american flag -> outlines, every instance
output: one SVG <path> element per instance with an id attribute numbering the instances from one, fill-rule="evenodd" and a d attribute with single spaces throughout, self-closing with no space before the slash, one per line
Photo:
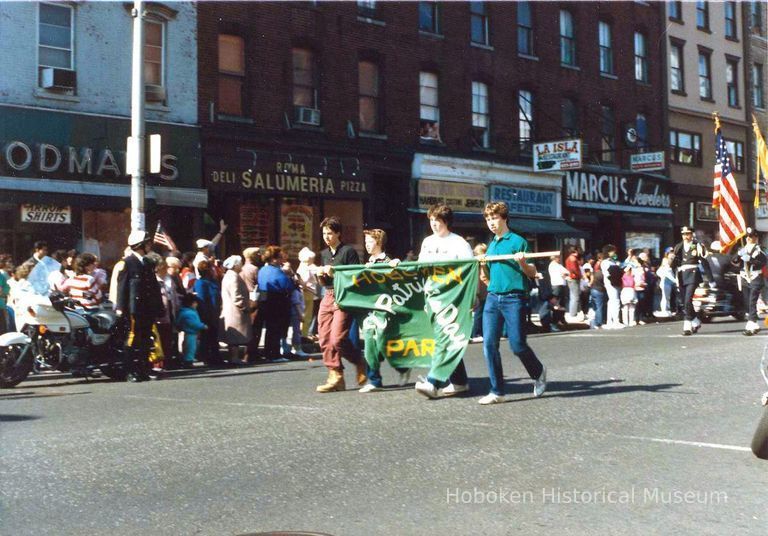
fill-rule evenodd
<path id="1" fill-rule="evenodd" d="M 716 131 L 716 160 L 714 168 L 714 185 L 712 206 L 719 209 L 719 217 L 720 239 L 723 252 L 727 252 L 733 245 L 745 235 L 746 226 L 742 207 L 740 201 L 738 189 L 732 170 L 726 144 L 719 127 Z"/>
<path id="2" fill-rule="evenodd" d="M 161 222 L 158 222 L 157 228 L 152 242 L 161 245 L 165 247 L 170 251 L 177 251 L 176 245 L 171 238 L 169 234 L 166 233 L 163 227 Z"/>

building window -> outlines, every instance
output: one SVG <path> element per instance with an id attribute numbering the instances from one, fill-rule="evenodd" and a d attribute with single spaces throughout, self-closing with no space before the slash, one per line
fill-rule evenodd
<path id="1" fill-rule="evenodd" d="M 762 64 L 756 63 L 752 65 L 752 85 L 753 105 L 757 108 L 765 108 L 764 93 L 763 70 Z"/>
<path id="2" fill-rule="evenodd" d="M 682 22 L 682 1 L 670 1 L 667 3 L 668 7 L 668 14 L 669 18 L 675 21 Z"/>
<path id="3" fill-rule="evenodd" d="M 533 97 L 531 92 L 526 90 L 519 90 L 518 95 L 519 119 L 519 128 L 520 148 L 522 153 L 527 154 L 532 153 L 532 146 L 534 134 L 533 123 Z"/>
<path id="4" fill-rule="evenodd" d="M 725 8 L 725 34 L 726 38 L 737 39 L 737 25 L 736 18 L 737 14 L 735 1 L 726 1 L 724 6 Z"/>
<path id="5" fill-rule="evenodd" d="M 560 54 L 561 64 L 576 66 L 576 46 L 574 34 L 573 17 L 570 11 L 564 10 L 560 10 L 559 22 L 560 24 Z"/>
<path id="6" fill-rule="evenodd" d="M 164 45 L 165 23 L 146 20 L 145 25 L 144 71 L 145 77 L 145 85 L 161 89 L 152 92 L 148 91 L 146 95 L 146 100 L 160 102 L 165 101 L 164 83 L 165 81 L 164 75 L 165 71 L 164 66 Z"/>
<path id="7" fill-rule="evenodd" d="M 764 33 L 763 26 L 763 11 L 765 8 L 765 1 L 752 1 L 750 4 L 750 22 L 751 32 L 761 35 Z"/>
<path id="8" fill-rule="evenodd" d="M 440 117 L 439 100 L 438 77 L 436 73 L 422 71 L 420 74 L 420 137 L 422 141 L 440 141 L 440 134 L 439 129 Z"/>
<path id="9" fill-rule="evenodd" d="M 670 161 L 677 164 L 695 167 L 701 167 L 702 156 L 701 153 L 701 136 L 698 134 L 674 130 L 670 130 Z"/>
<path id="10" fill-rule="evenodd" d="M 489 45 L 489 25 L 486 2 L 478 1 L 470 1 L 471 23 L 471 42 L 484 45 Z"/>
<path id="11" fill-rule="evenodd" d="M 635 70 L 635 80 L 648 83 L 648 64 L 646 40 L 645 35 L 639 32 L 634 32 L 634 48 Z"/>
<path id="12" fill-rule="evenodd" d="M 685 91 L 684 78 L 683 45 L 678 43 L 670 43 L 670 87 L 673 92 L 680 93 L 684 93 Z"/>
<path id="13" fill-rule="evenodd" d="M 728 153 L 731 159 L 732 169 L 738 172 L 744 172 L 744 147 L 742 142 L 725 140 Z"/>
<path id="14" fill-rule="evenodd" d="M 439 4 L 435 1 L 421 1 L 419 4 L 419 30 L 436 34 L 440 32 L 439 23 Z"/>
<path id="15" fill-rule="evenodd" d="M 376 14 L 376 0 L 358 0 L 357 3 L 358 12 L 361 16 L 370 17 L 374 17 Z"/>
<path id="16" fill-rule="evenodd" d="M 728 105 L 731 107 L 739 107 L 738 74 L 738 60 L 732 59 L 726 59 L 726 73 L 727 95 Z"/>
<path id="17" fill-rule="evenodd" d="M 319 114 L 303 110 L 315 110 L 319 109 L 318 89 L 318 79 L 314 56 L 313 52 L 307 49 L 299 48 L 293 48 L 292 53 L 293 83 L 293 103 L 295 110 L 297 122 L 313 124 L 319 124 Z"/>
<path id="18" fill-rule="evenodd" d="M 358 68 L 359 88 L 359 129 L 363 132 L 380 132 L 379 93 L 380 89 L 379 69 L 377 64 L 369 61 L 361 61 Z"/>
<path id="19" fill-rule="evenodd" d="M 576 104 L 573 99 L 565 98 L 561 102 L 561 118 L 563 134 L 568 137 L 576 137 L 579 133 L 579 124 L 578 109 Z"/>
<path id="20" fill-rule="evenodd" d="M 518 53 L 531 56 L 534 56 L 533 37 L 533 28 L 532 5 L 530 1 L 522 1 L 517 4 L 517 19 Z"/>
<path id="21" fill-rule="evenodd" d="M 608 23 L 601 21 L 599 23 L 599 58 L 600 72 L 606 74 L 613 74 L 613 61 L 611 39 L 611 28 Z"/>
<path id="22" fill-rule="evenodd" d="M 616 127 L 614 111 L 611 107 L 603 105 L 601 108 L 601 161 L 605 163 L 615 163 L 617 158 L 616 151 L 616 139 L 615 135 Z"/>
<path id="23" fill-rule="evenodd" d="M 699 95 L 702 100 L 712 100 L 711 68 L 710 57 L 711 56 L 709 52 L 700 51 L 699 54 L 698 66 L 699 82 Z"/>
<path id="24" fill-rule="evenodd" d="M 648 137 L 647 118 L 644 113 L 637 113 L 636 118 L 635 125 L 635 129 L 637 137 L 637 141 L 635 143 L 638 148 L 643 148 L 648 146 Z"/>
<path id="25" fill-rule="evenodd" d="M 472 138 L 476 147 L 481 148 L 490 148 L 490 120 L 488 100 L 488 89 L 486 84 L 473 81 L 472 84 Z"/>
<path id="26" fill-rule="evenodd" d="M 74 70 L 73 39 L 73 24 L 74 12 L 72 7 L 62 4 L 39 4 L 39 31 L 38 62 L 40 67 L 50 67 L 70 70 Z"/>
<path id="27" fill-rule="evenodd" d="M 218 111 L 223 114 L 238 116 L 243 116 L 243 95 L 245 72 L 245 63 L 244 42 L 243 38 L 235 35 L 220 34 L 218 38 Z"/>
<path id="28" fill-rule="evenodd" d="M 706 1 L 696 1 L 696 14 L 697 28 L 704 30 L 709 30 L 709 3 Z"/>

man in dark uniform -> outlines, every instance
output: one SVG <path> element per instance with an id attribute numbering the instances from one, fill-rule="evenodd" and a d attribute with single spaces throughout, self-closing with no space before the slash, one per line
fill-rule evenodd
<path id="1" fill-rule="evenodd" d="M 146 256 L 151 247 L 151 235 L 144 231 L 131 231 L 127 243 L 133 252 L 124 259 L 125 266 L 118 276 L 118 289 L 116 311 L 128 321 L 130 330 L 126 343 L 126 353 L 128 365 L 128 379 L 131 383 L 149 380 L 150 365 L 148 359 L 152 344 L 152 327 L 163 311 L 161 291 L 154 270 L 154 265 Z"/>
<path id="2" fill-rule="evenodd" d="M 695 290 L 702 281 L 702 271 L 708 271 L 708 265 L 705 260 L 708 253 L 705 247 L 694 238 L 692 229 L 686 226 L 682 228 L 681 233 L 683 240 L 675 246 L 672 267 L 677 270 L 678 285 L 683 302 L 684 316 L 683 335 L 691 335 L 697 332 L 701 325 L 701 321 L 697 318 L 692 301 Z"/>
<path id="3" fill-rule="evenodd" d="M 760 328 L 757 313 L 757 301 L 764 287 L 764 280 L 761 269 L 766 265 L 766 256 L 760 247 L 758 233 L 752 228 L 746 228 L 746 245 L 738 251 L 736 260 L 740 265 L 741 269 L 739 276 L 744 299 L 744 303 L 748 310 L 747 315 L 747 322 L 743 334 L 749 336 L 759 333 Z"/>

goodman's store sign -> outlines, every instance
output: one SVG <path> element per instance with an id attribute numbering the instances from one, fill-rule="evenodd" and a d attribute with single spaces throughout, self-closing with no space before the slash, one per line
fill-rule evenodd
<path id="1" fill-rule="evenodd" d="M 581 171 L 566 172 L 567 206 L 572 207 L 664 214 L 671 214 L 671 204 L 668 181 L 638 175 L 604 174 Z"/>

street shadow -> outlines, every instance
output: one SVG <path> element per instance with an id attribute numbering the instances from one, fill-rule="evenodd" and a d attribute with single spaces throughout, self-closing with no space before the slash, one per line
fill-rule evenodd
<path id="1" fill-rule="evenodd" d="M 236 369 L 242 372 L 236 372 L 218 373 L 219 370 L 235 370 L 233 369 L 201 370 L 202 371 L 185 371 L 179 375 L 168 373 L 160 381 L 190 380 L 210 378 L 243 377 L 258 374 L 266 374 L 283 372 L 302 371 L 305 369 L 299 368 L 283 368 L 264 370 L 249 370 L 246 368 L 244 372 L 243 369 Z"/>
<path id="2" fill-rule="evenodd" d="M 39 419 L 42 417 L 36 416 L 20 415 L 4 414 L 0 414 L 0 422 L 19 422 L 35 420 Z"/>
<path id="3" fill-rule="evenodd" d="M 32 391 L 31 392 L 19 393 L 19 396 L 15 396 L 11 398 L 6 398 L 0 401 L 12 401 L 26 399 L 48 398 L 79 395 L 86 395 L 92 393 L 89 391 L 74 392 L 62 393 L 36 393 Z"/>
<path id="4" fill-rule="evenodd" d="M 684 385 L 680 383 L 669 383 L 644 385 L 640 384 L 632 385 L 625 385 L 623 380 L 569 381 L 552 381 L 547 383 L 547 389 L 543 397 L 555 397 L 570 398 L 621 394 L 635 392 L 663 392 Z M 527 378 L 516 378 L 511 380 L 505 379 L 505 390 L 507 395 L 526 394 L 531 395 L 533 382 Z M 489 383 L 487 379 L 469 378 L 470 392 L 487 392 L 489 388 Z M 531 396 L 526 398 L 516 399 L 512 401 L 526 400 L 536 398 Z M 517 383 L 521 380 L 527 380 L 522 383 Z M 697 394 L 690 392 L 686 394 Z"/>
<path id="5" fill-rule="evenodd" d="M 10 399 L 13 397 L 24 395 L 32 394 L 35 392 L 31 391 L 22 391 L 20 392 L 0 392 L 0 399 L 2 398 L 6 398 Z"/>

